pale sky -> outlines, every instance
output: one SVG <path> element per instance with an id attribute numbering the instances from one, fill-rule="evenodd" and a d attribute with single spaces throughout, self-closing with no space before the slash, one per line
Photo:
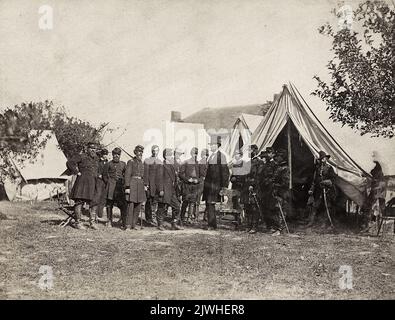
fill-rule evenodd
<path id="1" fill-rule="evenodd" d="M 40 101 L 48 99 L 66 107 L 71 115 L 96 123 L 109 121 L 113 127 L 127 127 L 129 133 L 121 142 L 131 150 L 135 144 L 140 143 L 145 129 L 159 127 L 162 119 L 169 119 L 171 110 L 181 111 L 183 117 L 205 107 L 216 107 L 262 103 L 273 99 L 273 94 L 281 91 L 282 84 L 292 81 L 318 116 L 326 122 L 328 117 L 322 102 L 309 94 L 317 87 L 312 77 L 316 74 L 326 77 L 326 65 L 330 58 L 330 39 L 319 34 L 317 28 L 327 21 L 336 22 L 330 11 L 340 7 L 340 2 L 333 0 L 236 0 L 191 1 L 187 0 L 150 1 L 116 0 L 60 0 L 56 1 L 42 0 L 0 0 L 0 107 L 11 106 L 26 101 Z M 53 30 L 40 30 L 38 23 L 41 16 L 38 11 L 41 4 L 53 7 Z M 346 1 L 354 9 L 360 1 Z"/>

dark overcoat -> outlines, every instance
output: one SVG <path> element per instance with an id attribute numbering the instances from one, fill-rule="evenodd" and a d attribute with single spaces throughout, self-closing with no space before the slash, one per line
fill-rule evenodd
<path id="1" fill-rule="evenodd" d="M 77 177 L 70 194 L 70 198 L 74 200 L 81 199 L 79 200 L 91 201 L 94 199 L 96 186 L 96 179 L 99 174 L 99 160 L 96 155 L 92 156 L 84 153 L 75 156 L 66 163 L 67 167 L 72 174 L 77 175 Z M 76 174 L 80 173 L 80 175 Z"/>
<path id="2" fill-rule="evenodd" d="M 163 190 L 164 194 L 162 197 L 158 196 L 158 201 L 162 203 L 171 204 L 171 200 L 175 194 L 177 196 L 176 192 L 177 182 L 177 177 L 175 165 L 172 163 L 168 163 L 167 164 L 165 160 L 162 165 L 158 167 L 157 176 L 157 181 L 158 193 Z"/>
<path id="3" fill-rule="evenodd" d="M 105 191 L 106 186 L 104 181 L 103 178 L 103 174 L 105 165 L 108 163 L 107 161 L 99 160 L 98 176 L 96 178 L 95 192 L 94 197 L 92 201 L 92 205 L 104 205 L 106 200 Z"/>
<path id="4" fill-rule="evenodd" d="M 229 170 L 226 159 L 225 155 L 221 152 L 217 151 L 209 157 L 206 175 L 204 183 L 203 196 L 203 200 L 204 200 L 210 203 L 216 202 L 220 202 L 221 198 L 219 194 L 222 188 L 228 187 L 229 181 Z"/>
<path id="5" fill-rule="evenodd" d="M 157 181 L 156 183 L 157 176 L 157 172 L 158 168 L 162 165 L 162 161 L 159 159 L 152 156 L 144 160 L 144 182 L 146 186 L 148 186 L 147 196 L 151 197 L 155 197 L 157 193 Z"/>
<path id="6" fill-rule="evenodd" d="M 244 204 L 255 203 L 255 199 L 250 195 L 249 187 L 252 186 L 253 188 L 253 192 L 257 194 L 257 197 L 259 197 L 259 186 L 258 181 L 260 173 L 262 169 L 263 164 L 262 160 L 256 157 L 251 160 L 245 163 L 245 171 L 247 172 L 241 192 L 240 202 Z"/>
<path id="7" fill-rule="evenodd" d="M 121 194 L 123 198 L 124 179 L 126 168 L 126 163 L 122 161 L 115 162 L 110 160 L 104 167 L 103 174 L 103 179 L 106 185 L 105 192 L 106 199 L 113 200 L 120 198 Z"/>
<path id="8" fill-rule="evenodd" d="M 129 160 L 126 166 L 125 173 L 125 189 L 130 189 L 130 193 L 125 195 L 126 201 L 136 203 L 146 202 L 146 195 L 144 187 L 144 164 L 138 158 L 134 157 L 133 159 Z"/>

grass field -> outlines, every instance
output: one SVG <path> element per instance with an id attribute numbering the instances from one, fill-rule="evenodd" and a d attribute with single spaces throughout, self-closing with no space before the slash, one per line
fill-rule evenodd
<path id="1" fill-rule="evenodd" d="M 390 231 L 380 238 L 364 236 L 347 232 L 332 234 L 322 234 L 315 230 L 298 230 L 290 236 L 284 235 L 276 237 L 263 233 L 253 235 L 221 228 L 217 231 L 207 231 L 200 228 L 189 228 L 179 231 L 160 231 L 154 228 L 125 232 L 117 228 L 106 228 L 101 224 L 99 230 L 77 230 L 70 227 L 61 228 L 57 225 L 66 216 L 56 209 L 56 203 L 39 203 L 33 204 L 0 202 L 0 299 L 312 299 L 394 299 L 394 255 L 395 251 L 394 237 Z M 50 266 L 53 272 L 53 286 L 45 291 L 40 288 L 40 266 Z M 352 267 L 352 289 L 341 289 L 339 268 L 344 265 Z"/>

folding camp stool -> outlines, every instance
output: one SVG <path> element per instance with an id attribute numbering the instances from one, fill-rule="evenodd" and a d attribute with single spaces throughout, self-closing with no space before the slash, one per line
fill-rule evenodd
<path id="1" fill-rule="evenodd" d="M 383 225 L 384 221 L 388 221 L 393 220 L 394 222 L 393 232 L 395 233 L 395 198 L 392 198 L 387 204 L 382 215 L 381 215 L 378 229 L 377 236 L 379 236 L 381 230 Z M 382 236 L 384 235 L 385 226 L 383 229 Z"/>
<path id="2" fill-rule="evenodd" d="M 68 207 L 61 206 L 57 209 L 67 214 L 68 217 L 62 221 L 59 225 L 59 226 L 63 228 L 64 227 L 68 225 L 72 222 L 76 220 L 75 217 L 75 215 L 73 207 L 72 207 L 68 209 Z"/>

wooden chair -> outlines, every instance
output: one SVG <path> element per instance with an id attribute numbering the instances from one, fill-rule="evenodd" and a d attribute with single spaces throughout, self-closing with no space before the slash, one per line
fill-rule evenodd
<path id="1" fill-rule="evenodd" d="M 221 201 L 218 212 L 219 212 L 219 222 L 221 223 L 222 218 L 227 215 L 229 215 L 233 216 L 233 222 L 235 226 L 236 231 L 237 230 L 241 224 L 242 220 L 243 210 L 239 204 L 239 208 L 234 208 L 232 200 L 234 196 L 238 197 L 238 204 L 239 202 L 240 196 L 240 192 L 236 190 L 225 188 L 223 188 L 220 193 L 221 197 Z"/>
<path id="2" fill-rule="evenodd" d="M 385 220 L 386 221 L 393 220 L 394 222 L 394 227 L 393 231 L 395 234 L 395 198 L 392 198 L 387 204 L 382 215 L 381 215 L 378 229 L 377 236 L 379 236 L 382 226 Z M 383 228 L 382 236 L 384 233 L 385 228 Z"/>

